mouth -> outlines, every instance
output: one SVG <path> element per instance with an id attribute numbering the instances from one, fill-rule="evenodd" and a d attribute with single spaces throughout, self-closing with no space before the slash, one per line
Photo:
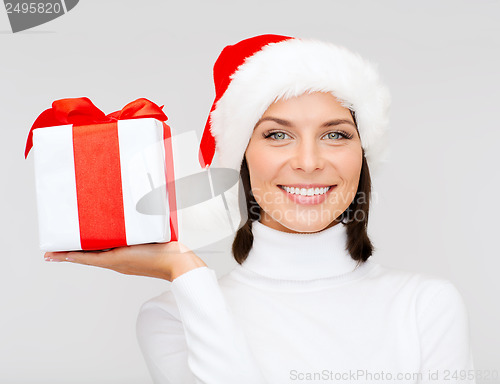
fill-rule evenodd
<path id="1" fill-rule="evenodd" d="M 324 186 L 326 185 L 317 185 L 305 186 L 301 185 L 297 186 L 293 185 L 288 186 L 284 185 L 278 185 L 279 189 L 280 188 L 289 194 L 293 195 L 306 196 L 320 196 L 325 194 L 331 189 L 337 185 Z"/>
<path id="2" fill-rule="evenodd" d="M 291 200 L 295 203 L 303 205 L 314 205 L 323 203 L 326 200 L 327 196 L 337 185 L 277 185 L 287 196 Z"/>

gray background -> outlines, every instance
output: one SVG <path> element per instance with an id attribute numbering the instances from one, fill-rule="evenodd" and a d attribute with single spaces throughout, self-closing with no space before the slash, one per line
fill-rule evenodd
<path id="1" fill-rule="evenodd" d="M 500 1 L 325 1 L 176 1 L 119 1 L 85 0 L 63 17 L 25 32 L 12 35 L 5 10 L 0 8 L 0 162 L 1 166 L 0 213 L 1 259 L 0 276 L 0 383 L 151 383 L 135 338 L 135 321 L 141 303 L 169 288 L 169 282 L 149 278 L 121 275 L 112 271 L 65 263 L 46 263 L 38 247 L 33 160 L 23 158 L 25 139 L 33 120 L 57 98 L 86 96 L 108 113 L 141 96 L 164 105 L 170 124 L 177 132 L 195 129 L 200 136 L 213 99 L 212 65 L 223 46 L 263 32 L 324 39 L 347 46 L 377 64 L 393 95 L 391 145 L 391 162 L 377 175 L 369 231 L 377 250 L 374 259 L 385 265 L 442 276 L 452 281 L 461 292 L 468 307 L 476 369 L 499 370 L 500 318 L 497 295 L 500 291 L 498 237 L 500 210 L 498 202 L 499 126 L 498 120 L 500 51 Z M 231 269 L 230 238 L 199 253 L 220 276 Z"/>

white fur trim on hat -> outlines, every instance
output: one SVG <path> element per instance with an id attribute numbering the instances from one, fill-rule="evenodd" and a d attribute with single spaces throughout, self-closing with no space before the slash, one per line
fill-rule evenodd
<path id="1" fill-rule="evenodd" d="M 370 170 L 377 168 L 379 163 L 387 160 L 387 147 L 388 113 L 390 102 L 390 94 L 385 85 L 381 83 L 375 67 L 359 55 L 352 52 L 343 47 L 321 41 L 300 39 L 291 39 L 276 43 L 268 44 L 244 62 L 231 77 L 231 82 L 210 116 L 211 132 L 215 139 L 219 166 L 231 168 L 239 171 L 243 157 L 255 125 L 270 105 L 276 100 L 298 96 L 307 92 L 329 92 L 339 99 L 343 106 L 354 111 L 362 145 Z"/>

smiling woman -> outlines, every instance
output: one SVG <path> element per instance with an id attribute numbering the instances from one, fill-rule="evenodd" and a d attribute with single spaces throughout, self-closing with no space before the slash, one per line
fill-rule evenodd
<path id="1" fill-rule="evenodd" d="M 171 290 L 143 304 L 137 322 L 138 340 L 155 383 L 271 384 L 323 381 L 377 383 L 423 383 L 442 379 L 448 382 L 474 383 L 474 377 L 460 372 L 474 372 L 469 345 L 467 313 L 460 294 L 449 280 L 391 269 L 371 261 L 373 248 L 367 233 L 371 184 L 370 173 L 384 158 L 388 120 L 389 94 L 372 65 L 356 54 L 333 44 L 274 35 L 263 35 L 244 40 L 223 50 L 214 67 L 216 95 L 200 146 L 200 163 L 209 166 L 216 150 L 220 166 L 240 171 L 246 199 L 247 218 L 235 236 L 232 249 L 238 266 L 218 281 L 213 271 L 189 253 L 191 262 L 173 276 Z"/>
<path id="2" fill-rule="evenodd" d="M 342 222 L 347 223 L 346 230 L 348 237 L 347 246 L 354 260 L 366 261 L 374 249 L 366 232 L 371 191 L 370 175 L 353 112 L 342 106 L 336 97 L 329 93 L 314 92 L 305 94 L 286 100 L 276 101 L 268 108 L 253 130 L 241 167 L 241 175 L 248 206 L 249 219 L 237 233 L 232 249 L 235 259 L 242 264 L 250 251 L 253 237 L 251 229 L 252 222 L 259 221 L 272 228 L 287 232 L 316 232 Z M 297 179 L 293 182 L 277 182 L 278 178 Z M 249 175 L 248 161 L 252 166 L 254 178 Z M 282 118 L 277 116 L 286 116 L 287 120 Z"/>

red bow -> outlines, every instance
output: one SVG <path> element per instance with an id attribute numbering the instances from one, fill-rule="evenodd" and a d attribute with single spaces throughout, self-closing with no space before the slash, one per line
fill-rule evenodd
<path id="1" fill-rule="evenodd" d="M 25 159 L 33 145 L 33 129 L 60 125 L 73 124 L 74 126 L 113 122 L 118 120 L 142 118 L 154 118 L 160 121 L 167 121 L 168 118 L 162 110 L 163 106 L 159 106 L 145 98 L 138 99 L 128 104 L 120 110 L 106 115 L 98 108 L 87 97 L 71 98 L 57 100 L 52 103 L 52 108 L 46 110 L 40 114 L 33 124 L 28 135 L 25 152 Z"/>

